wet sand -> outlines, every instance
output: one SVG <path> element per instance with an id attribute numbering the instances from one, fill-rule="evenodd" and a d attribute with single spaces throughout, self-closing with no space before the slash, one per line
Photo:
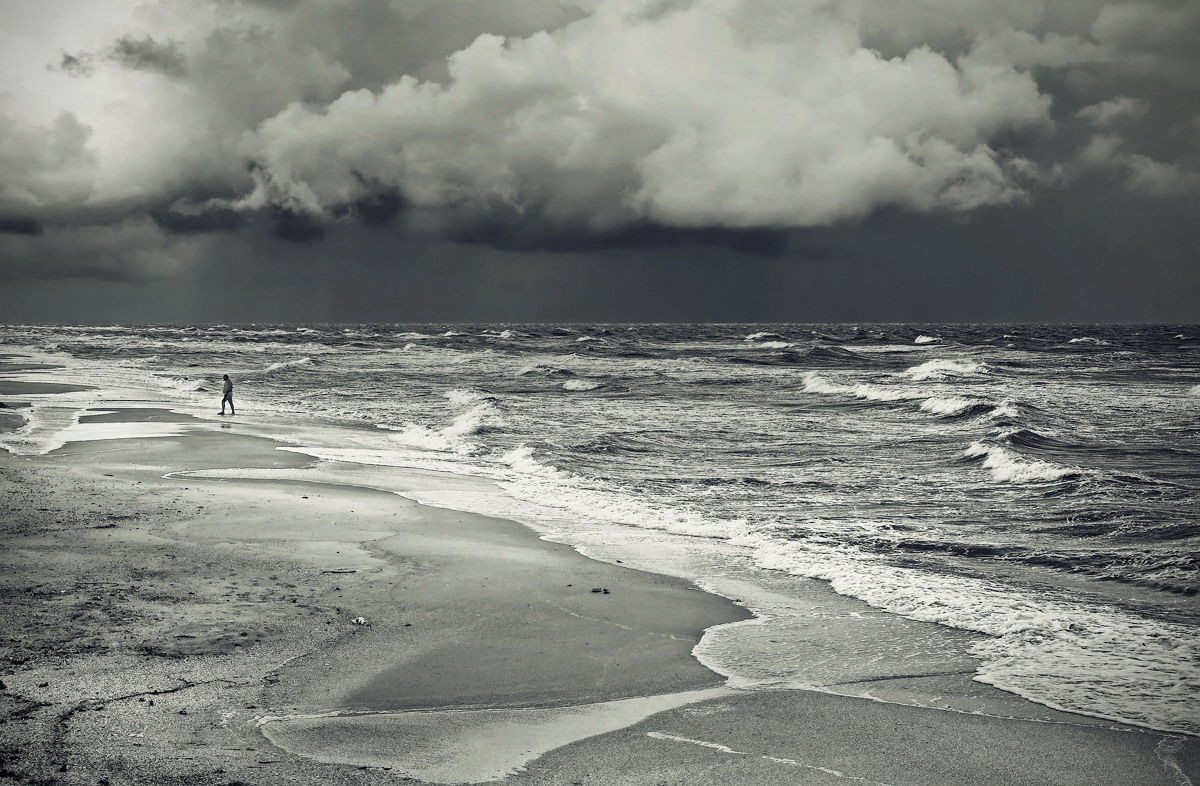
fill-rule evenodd
<path id="1" fill-rule="evenodd" d="M 10 771 L 87 783 L 123 771 L 140 778 L 200 775 L 218 769 L 259 768 L 266 757 L 282 779 L 322 769 L 305 757 L 282 754 L 259 731 L 262 718 L 329 712 L 337 707 L 373 712 L 419 709 L 558 708 L 712 688 L 723 681 L 689 655 L 705 627 L 749 616 L 742 608 L 676 580 L 587 559 L 568 547 L 544 541 L 514 522 L 422 506 L 391 493 L 331 484 L 160 477 L 170 471 L 234 467 L 297 467 L 311 463 L 303 456 L 274 450 L 274 443 L 209 426 L 181 437 L 77 441 L 44 457 L 7 457 L 0 461 L 4 521 L 4 617 L 8 722 L 1 726 Z M 149 417 L 187 425 L 194 419 L 136 409 L 126 415 L 132 429 Z M 332 734 L 336 719 L 304 747 L 311 754 Z M 81 418 L 81 423 L 121 424 L 121 413 Z M 624 712 L 622 726 L 645 712 Z"/>
<path id="2" fill-rule="evenodd" d="M 39 394 L 48 394 L 84 391 L 90 389 L 86 386 L 74 385 L 62 383 L 21 381 L 0 379 L 0 396 L 15 397 Z M 16 370 L 20 368 L 14 369 L 10 366 L 5 366 L 5 370 Z"/>
<path id="3" fill-rule="evenodd" d="M 29 407 L 29 402 L 21 402 L 8 401 L 2 402 L 4 406 L 0 408 L 0 433 L 3 433 L 16 430 L 25 424 L 25 418 L 19 411 Z"/>
<path id="4" fill-rule="evenodd" d="M 0 773 L 20 783 L 394 784 L 401 775 L 438 783 L 500 779 L 512 784 L 1179 784 L 1200 778 L 1200 740 L 1087 721 L 1050 723 L 955 713 L 805 691 L 733 692 L 689 654 L 706 627 L 747 617 L 744 609 L 678 580 L 592 560 L 510 521 L 424 506 L 390 493 L 327 482 L 201 478 L 164 473 L 232 467 L 286 470 L 312 466 L 307 458 L 238 432 L 236 421 L 217 424 L 144 406 L 80 419 L 88 428 L 131 429 L 164 422 L 187 432 L 170 437 L 87 440 L 35 458 L 0 455 L 0 679 Z"/>

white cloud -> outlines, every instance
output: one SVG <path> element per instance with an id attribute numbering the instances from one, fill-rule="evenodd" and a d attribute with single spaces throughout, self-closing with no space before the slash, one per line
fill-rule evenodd
<path id="1" fill-rule="evenodd" d="M 1111 53 L 1095 43 L 1073 35 L 1062 35 L 1051 32 L 1039 35 L 1023 30 L 1008 29 L 976 36 L 969 56 L 978 61 L 1027 69 L 1040 68 L 1062 68 L 1078 65 L 1109 62 L 1113 59 Z"/>
<path id="2" fill-rule="evenodd" d="M 450 81 L 444 85 L 406 78 L 378 93 L 352 91 L 318 111 L 296 105 L 263 123 L 244 150 L 262 164 L 260 187 L 245 205 L 278 200 L 312 211 L 351 200 L 362 191 L 361 174 L 399 187 L 410 201 L 423 207 L 503 207 L 554 221 L 604 226 L 641 218 L 678 226 L 810 226 L 851 219 L 890 204 L 916 210 L 963 210 L 1020 199 L 1022 188 L 989 142 L 998 133 L 1047 123 L 1049 103 L 1029 74 L 1007 65 L 966 58 L 957 64 L 923 46 L 891 59 L 863 47 L 855 29 L 843 20 L 795 4 L 762 0 L 698 0 L 649 14 L 645 3 L 616 0 L 562 30 L 512 40 L 485 35 L 450 59 Z"/>
<path id="3" fill-rule="evenodd" d="M 45 125 L 29 124 L 12 115 L 0 114 L 0 211 L 32 214 L 47 208 L 74 206 L 82 203 L 91 195 L 95 181 L 96 159 L 87 146 L 92 130 L 84 125 L 71 113 L 65 112 Z"/>

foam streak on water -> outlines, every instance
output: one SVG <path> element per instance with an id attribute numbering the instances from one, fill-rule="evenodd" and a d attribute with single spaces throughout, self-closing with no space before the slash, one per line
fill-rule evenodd
<path id="1" fill-rule="evenodd" d="M 435 469 L 494 480 L 496 484 L 433 494 L 432 502 L 518 518 L 590 553 L 691 577 L 711 589 L 733 593 L 765 615 L 760 621 L 715 632 L 701 649 L 705 660 L 742 687 L 812 686 L 814 663 L 800 663 L 780 641 L 805 625 L 805 604 L 788 602 L 778 582 L 819 582 L 882 613 L 969 633 L 976 679 L 1054 707 L 1157 728 L 1198 733 L 1196 650 L 1200 473 L 1197 326 L 727 325 L 273 325 L 269 326 L 17 327 L 0 329 L 10 350 L 62 368 L 21 373 L 23 379 L 93 384 L 90 393 L 28 396 L 27 426 L 0 436 L 5 449 L 26 454 L 43 453 L 81 435 L 75 425 L 83 411 L 143 398 L 213 421 L 223 372 L 235 379 L 239 422 L 337 467 L 354 465 L 379 488 L 395 466 Z M 850 649 L 839 669 L 882 656 Z M 920 635 L 900 625 L 900 638 Z"/>

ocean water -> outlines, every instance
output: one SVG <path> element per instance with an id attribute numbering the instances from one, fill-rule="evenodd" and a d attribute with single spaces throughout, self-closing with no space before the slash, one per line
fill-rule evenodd
<path id="1" fill-rule="evenodd" d="M 63 444 L 85 408 L 153 401 L 216 421 L 222 372 L 234 378 L 239 421 L 271 428 L 273 436 L 324 462 L 370 465 L 376 476 L 394 466 L 439 469 L 487 479 L 500 495 L 459 504 L 555 527 L 557 538 L 634 565 L 640 552 L 674 550 L 673 571 L 737 598 L 770 620 L 770 638 L 743 624 L 706 639 L 696 653 L 740 687 L 813 686 L 818 677 L 787 641 L 789 587 L 817 580 L 887 616 L 965 633 L 975 679 L 1048 706 L 1163 730 L 1200 734 L 1197 586 L 1200 545 L 1200 326 L 870 325 L 471 325 L 3 327 L 4 351 L 60 367 L 23 377 L 95 385 L 88 393 L 30 396 L 27 427 L 0 437 L 0 446 L 19 454 L 41 454 Z"/>

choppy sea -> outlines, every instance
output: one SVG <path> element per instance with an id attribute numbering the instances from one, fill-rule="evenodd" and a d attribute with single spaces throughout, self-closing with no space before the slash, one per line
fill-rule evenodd
<path id="1" fill-rule="evenodd" d="M 788 582 L 819 581 L 885 615 L 969 633 L 974 678 L 1051 707 L 1158 729 L 1200 734 L 1200 607 L 1196 602 L 1200 545 L 1200 326 L 876 325 L 461 325 L 17 326 L 0 327 L 3 351 L 60 367 L 24 376 L 92 385 L 89 393 L 28 396 L 27 426 L 0 437 L 0 445 L 17 454 L 47 453 L 87 407 L 148 398 L 215 421 L 222 373 L 232 376 L 241 421 L 296 425 L 278 438 L 322 461 L 443 470 L 488 478 L 506 495 L 503 514 L 578 529 L 578 542 L 632 562 L 658 538 L 686 545 L 693 579 L 746 602 L 770 630 L 738 625 L 701 645 L 701 658 L 742 686 L 805 686 L 820 682 L 786 640 Z M 863 645 L 853 651 L 866 660 L 880 654 Z"/>

